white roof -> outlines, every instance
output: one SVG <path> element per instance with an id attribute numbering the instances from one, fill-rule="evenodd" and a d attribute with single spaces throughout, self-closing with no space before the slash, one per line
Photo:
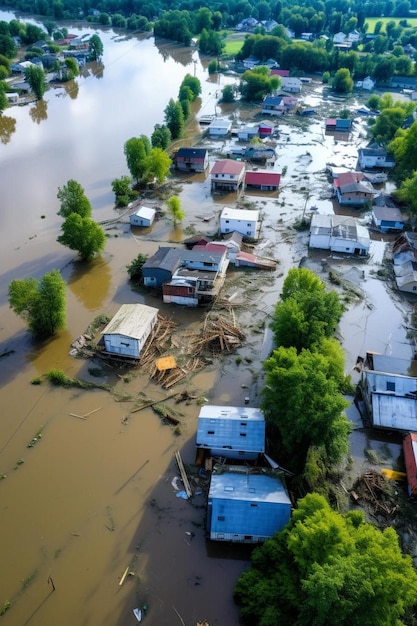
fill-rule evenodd
<path id="1" fill-rule="evenodd" d="M 259 221 L 259 210 L 255 210 L 237 209 L 228 207 L 224 207 L 221 214 L 221 219 L 228 219 L 244 221 L 249 222 Z"/>
<path id="2" fill-rule="evenodd" d="M 160 311 L 156 308 L 141 304 L 123 304 L 113 318 L 101 333 L 103 335 L 118 334 L 137 339 L 141 339 L 145 331 L 154 320 Z"/>
<path id="3" fill-rule="evenodd" d="M 230 419 L 242 420 L 243 419 L 254 421 L 266 421 L 262 410 L 258 408 L 248 407 L 229 406 L 219 405 L 206 405 L 201 407 L 199 415 L 200 418 L 207 418 L 220 420 L 225 418 Z"/>
<path id="4" fill-rule="evenodd" d="M 155 208 L 150 207 L 146 206 L 140 206 L 134 213 L 134 215 L 147 219 L 152 219 L 154 216 L 156 212 Z"/>

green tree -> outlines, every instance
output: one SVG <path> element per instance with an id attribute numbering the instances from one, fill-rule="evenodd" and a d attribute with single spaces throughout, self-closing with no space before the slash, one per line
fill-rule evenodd
<path id="1" fill-rule="evenodd" d="M 128 176 L 123 176 L 119 178 L 112 181 L 112 189 L 115 195 L 115 201 L 116 207 L 124 207 L 128 205 L 130 201 L 134 196 L 134 194 L 131 187 L 132 183 L 132 178 Z"/>
<path id="2" fill-rule="evenodd" d="M 130 280 L 134 282 L 141 282 L 142 278 L 142 268 L 148 257 L 140 252 L 137 257 L 126 267 L 128 275 Z"/>
<path id="3" fill-rule="evenodd" d="M 321 353 L 302 350 L 298 355 L 295 347 L 286 348 L 280 347 L 272 352 L 272 356 L 264 362 L 266 374 L 262 405 L 273 436 L 273 449 L 286 467 L 298 473 L 303 471 L 310 446 L 319 448 L 328 465 L 339 462 L 348 449 L 348 437 L 350 426 L 344 411 L 348 404 L 338 390 L 338 381 L 331 377 L 331 368 L 328 360 Z"/>
<path id="4" fill-rule="evenodd" d="M 417 169 L 417 122 L 414 122 L 411 127 L 405 130 L 401 129 L 397 130 L 396 134 L 393 140 L 389 143 L 388 147 L 389 151 L 393 153 L 396 163 L 394 172 L 396 180 L 401 182 L 411 178 Z"/>
<path id="5" fill-rule="evenodd" d="M 181 204 L 180 200 L 178 196 L 173 196 L 168 199 L 167 203 L 168 211 L 175 225 L 183 220 L 185 216 L 185 211 L 181 208 Z"/>
<path id="6" fill-rule="evenodd" d="M 132 177 L 137 181 L 138 183 L 145 174 L 147 166 L 146 163 L 148 157 L 151 149 L 149 139 L 143 135 L 139 138 L 133 137 L 126 141 L 124 145 L 124 153 L 126 157 L 128 169 Z"/>
<path id="7" fill-rule="evenodd" d="M 103 54 L 104 49 L 103 44 L 100 38 L 96 33 L 91 38 L 89 42 L 89 54 L 90 58 L 94 61 L 99 61 Z"/>
<path id="8" fill-rule="evenodd" d="M 241 76 L 240 89 L 243 99 L 249 101 L 261 101 L 268 94 L 278 87 L 279 83 L 279 79 L 275 76 L 271 77 L 269 75 L 269 69 L 263 66 L 252 70 L 248 70 Z"/>
<path id="9" fill-rule="evenodd" d="M 397 132 L 401 127 L 408 115 L 406 109 L 397 103 L 395 104 L 397 105 L 390 108 L 384 108 L 376 119 L 375 123 L 370 130 L 370 132 L 375 141 L 379 143 L 386 144 L 392 140 Z"/>
<path id="10" fill-rule="evenodd" d="M 148 157 L 146 163 L 147 174 L 148 178 L 156 178 L 160 184 L 161 183 L 164 182 L 170 170 L 172 162 L 169 156 L 166 151 L 160 148 L 152 148 Z"/>
<path id="11" fill-rule="evenodd" d="M 352 511 L 342 515 L 332 510 L 324 498 L 316 494 L 309 494 L 298 502 L 298 506 L 286 528 L 252 552 L 252 566 L 239 577 L 235 589 L 235 597 L 241 609 L 241 616 L 245 623 L 261 626 L 281 625 L 316 626 L 388 626 L 399 625 L 406 610 L 414 605 L 417 577 L 410 556 L 402 556 L 396 531 L 389 527 L 382 531 L 365 521 L 362 512 Z"/>
<path id="12" fill-rule="evenodd" d="M 72 213 L 76 213 L 83 217 L 90 217 L 92 213 L 91 203 L 86 196 L 83 188 L 77 181 L 70 179 L 64 186 L 58 188 L 57 197 L 60 201 L 61 205 L 58 214 L 65 219 Z"/>
<path id="13" fill-rule="evenodd" d="M 25 79 L 28 84 L 38 100 L 42 99 L 47 87 L 44 71 L 41 67 L 32 65 L 27 67 L 25 71 Z"/>
<path id="14" fill-rule="evenodd" d="M 17 49 L 14 41 L 12 37 L 8 35 L 0 34 L 0 54 L 12 60 L 16 55 Z"/>
<path id="15" fill-rule="evenodd" d="M 417 172 L 414 172 L 410 177 L 405 179 L 401 184 L 399 188 L 392 193 L 393 197 L 407 208 L 407 209 L 413 216 L 417 215 Z"/>
<path id="16" fill-rule="evenodd" d="M 8 99 L 6 95 L 6 84 L 2 81 L 0 81 L 0 112 L 7 108 L 8 104 Z"/>
<path id="17" fill-rule="evenodd" d="M 72 80 L 79 75 L 79 68 L 78 64 L 76 60 L 72 58 L 66 58 L 64 61 L 65 65 L 67 68 L 67 80 Z"/>
<path id="18" fill-rule="evenodd" d="M 350 72 L 348 68 L 340 68 L 335 74 L 333 81 L 333 88 L 336 92 L 343 93 L 350 93 L 353 89 L 353 80 L 351 77 Z"/>
<path id="19" fill-rule="evenodd" d="M 104 248 L 106 239 L 104 231 L 100 225 L 88 217 L 82 217 L 77 213 L 71 213 L 65 220 L 61 228 L 62 233 L 57 239 L 58 242 L 78 252 L 82 260 L 87 261 L 91 260 L 94 256 Z"/>
<path id="20" fill-rule="evenodd" d="M 170 131 L 173 140 L 181 137 L 184 131 L 184 117 L 183 110 L 179 101 L 175 101 L 171 98 L 169 101 L 167 106 L 164 111 L 165 117 L 165 121 L 166 125 Z"/>
<path id="21" fill-rule="evenodd" d="M 10 283 L 8 292 L 9 298 L 9 305 L 12 310 L 26 319 L 31 332 L 41 337 L 49 337 L 65 326 L 65 308 L 66 304 L 65 283 L 60 274 L 57 270 L 53 270 L 38 280 L 31 278 L 20 280 L 14 280 Z"/>
<path id="22" fill-rule="evenodd" d="M 182 82 L 180 86 L 178 99 L 182 101 L 183 97 L 182 95 L 181 97 L 182 89 L 186 88 L 190 89 L 188 93 L 191 93 L 191 97 L 187 98 L 191 101 L 194 101 L 201 93 L 201 84 L 200 80 L 196 77 L 192 76 L 191 74 L 187 73 Z"/>
<path id="23" fill-rule="evenodd" d="M 225 85 L 222 90 L 222 94 L 221 101 L 225 103 L 229 103 L 234 101 L 235 99 L 235 94 L 234 87 L 231 85 Z"/>
<path id="24" fill-rule="evenodd" d="M 151 136 L 151 144 L 153 148 L 160 148 L 166 150 L 170 144 L 171 140 L 171 134 L 169 128 L 165 125 L 156 124 L 153 132 Z"/>

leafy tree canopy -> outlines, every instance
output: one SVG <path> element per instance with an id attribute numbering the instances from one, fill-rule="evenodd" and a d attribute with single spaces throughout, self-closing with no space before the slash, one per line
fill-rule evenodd
<path id="1" fill-rule="evenodd" d="M 151 145 L 149 139 L 144 135 L 138 138 L 133 137 L 126 141 L 124 145 L 124 153 L 126 157 L 128 168 L 132 177 L 138 182 L 142 179 L 146 172 L 147 167 L 146 162 L 151 150 Z"/>
<path id="2" fill-rule="evenodd" d="M 413 177 L 413 175 L 417 169 L 417 122 L 415 122 L 406 130 L 398 129 L 394 138 L 388 145 L 388 150 L 393 153 L 396 162 L 394 173 L 397 181 L 400 182 Z M 406 186 L 410 186 L 408 182 Z"/>
<path id="3" fill-rule="evenodd" d="M 153 132 L 151 138 L 151 144 L 153 148 L 160 148 L 166 151 L 171 141 L 171 134 L 169 129 L 166 125 L 162 125 L 156 124 Z"/>
<path id="4" fill-rule="evenodd" d="M 146 162 L 147 174 L 148 178 L 156 178 L 160 184 L 161 183 L 164 182 L 170 170 L 172 162 L 169 156 L 166 151 L 161 148 L 152 148 Z"/>
<path id="5" fill-rule="evenodd" d="M 57 269 L 53 270 L 38 280 L 31 278 L 20 280 L 13 280 L 9 286 L 9 307 L 17 314 L 26 318 L 30 331 L 41 337 L 49 337 L 65 326 L 65 307 L 66 303 L 65 288 L 65 283 Z"/>
<path id="6" fill-rule="evenodd" d="M 184 131 L 184 115 L 183 110 L 179 101 L 175 101 L 171 98 L 168 103 L 164 111 L 165 117 L 165 123 L 169 130 L 173 139 L 177 139 L 181 137 Z"/>
<path id="7" fill-rule="evenodd" d="M 240 85 L 240 91 L 243 99 L 249 101 L 261 101 L 268 94 L 278 88 L 280 80 L 275 76 L 269 77 L 269 68 L 262 66 L 252 70 L 248 70 L 242 75 Z"/>
<path id="8" fill-rule="evenodd" d="M 34 93 L 37 99 L 41 100 L 47 88 L 47 85 L 45 76 L 44 71 L 41 67 L 32 65 L 27 67 L 25 71 L 25 79 Z"/>
<path id="9" fill-rule="evenodd" d="M 89 45 L 89 52 L 90 58 L 94 61 L 99 61 L 103 54 L 104 49 L 103 44 L 100 38 L 96 33 L 90 38 Z"/>
<path id="10" fill-rule="evenodd" d="M 185 216 L 185 211 L 181 207 L 181 202 L 179 196 L 173 196 L 168 199 L 167 203 L 168 211 L 175 225 L 183 220 Z"/>
<path id="11" fill-rule="evenodd" d="M 83 217 L 90 217 L 92 213 L 91 203 L 86 196 L 83 188 L 77 181 L 70 179 L 64 186 L 58 188 L 57 197 L 60 200 L 61 204 L 58 214 L 65 219 L 72 213 L 76 213 Z"/>
<path id="12" fill-rule="evenodd" d="M 351 77 L 350 72 L 348 68 L 340 68 L 336 73 L 333 82 L 333 89 L 340 93 L 350 93 L 353 89 L 353 80 Z"/>
<path id="13" fill-rule="evenodd" d="M 82 260 L 87 261 L 91 260 L 94 256 L 104 248 L 106 239 L 104 231 L 100 225 L 88 217 L 83 217 L 77 213 L 71 213 L 65 220 L 61 227 L 62 233 L 57 239 L 58 242 L 78 252 Z"/>
<path id="14" fill-rule="evenodd" d="M 190 92 L 185 92 L 191 94 L 190 101 L 194 101 L 201 93 L 201 83 L 199 79 L 195 77 L 188 73 L 184 78 L 180 86 L 179 93 L 179 100 L 182 100 L 184 98 L 181 95 L 183 88 L 188 88 Z"/>
<path id="15" fill-rule="evenodd" d="M 348 435 L 351 427 L 343 411 L 348 405 L 339 391 L 339 381 L 332 377 L 336 366 L 321 353 L 302 350 L 298 355 L 295 347 L 279 347 L 264 363 L 266 374 L 262 405 L 267 421 L 272 428 L 275 451 L 285 466 L 297 473 L 302 473 L 310 445 L 322 449 L 329 464 L 339 462 L 348 449 Z"/>
<path id="16" fill-rule="evenodd" d="M 238 580 L 235 589 L 235 597 L 241 609 L 241 616 L 245 623 L 260 626 L 386 626 L 399 625 L 406 610 L 416 603 L 416 590 L 417 576 L 410 557 L 401 554 L 396 533 L 391 527 L 381 531 L 365 521 L 362 513 L 354 511 L 342 515 L 332 510 L 324 498 L 316 494 L 310 494 L 300 500 L 287 527 L 252 553 L 252 565 Z"/>

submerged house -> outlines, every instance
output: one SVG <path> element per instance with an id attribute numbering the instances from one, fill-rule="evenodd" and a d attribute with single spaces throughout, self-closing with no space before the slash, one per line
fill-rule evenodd
<path id="1" fill-rule="evenodd" d="M 309 247 L 327 250 L 334 252 L 352 254 L 362 256 L 368 256 L 370 247 L 370 237 L 367 228 L 359 224 L 355 218 L 328 214 L 314 214 L 311 219 Z"/>
<path id="2" fill-rule="evenodd" d="M 230 191 L 237 191 L 243 183 L 245 171 L 245 167 L 244 163 L 236 161 L 232 159 L 223 159 L 215 162 L 211 171 L 211 185 L 213 190 L 218 190 L 218 189 Z"/>
<path id="3" fill-rule="evenodd" d="M 375 199 L 372 208 L 372 221 L 374 225 L 380 232 L 385 233 L 398 231 L 397 232 L 404 230 L 406 219 L 403 215 L 400 210 L 385 194 L 382 194 Z"/>
<path id="4" fill-rule="evenodd" d="M 155 219 L 156 213 L 156 209 L 152 207 L 144 206 L 140 206 L 134 213 L 130 215 L 130 225 L 133 226 L 146 227 L 150 227 L 153 223 Z"/>
<path id="5" fill-rule="evenodd" d="M 232 122 L 228 120 L 214 119 L 208 127 L 207 131 L 209 138 L 214 138 L 223 139 L 228 137 L 231 131 L 232 126 Z"/>
<path id="6" fill-rule="evenodd" d="M 159 309 L 142 304 L 123 304 L 116 314 L 102 332 L 102 336 L 98 345 L 106 354 L 135 359 L 139 359 L 142 350 L 150 334 L 157 323 Z"/>
<path id="7" fill-rule="evenodd" d="M 409 374 L 415 371 L 414 362 L 383 355 L 367 353 L 361 375 L 360 386 L 365 412 L 373 427 L 407 432 L 412 431 L 417 431 L 417 378 Z"/>
<path id="8" fill-rule="evenodd" d="M 328 118 L 325 123 L 325 128 L 326 132 L 345 133 L 350 133 L 352 126 L 352 120 L 348 119 L 332 118 Z"/>
<path id="9" fill-rule="evenodd" d="M 333 184 L 338 201 L 341 206 L 362 206 L 373 201 L 375 195 L 375 191 L 371 183 L 364 180 L 364 175 L 362 172 L 350 171 L 351 172 L 340 173 L 338 178 L 334 179 Z"/>
<path id="10" fill-rule="evenodd" d="M 258 137 L 258 128 L 259 127 L 255 126 L 246 125 L 241 127 L 237 130 L 237 133 L 238 141 L 249 141 L 255 137 Z"/>
<path id="11" fill-rule="evenodd" d="M 291 503 L 287 490 L 280 478 L 259 468 L 235 467 L 224 466 L 212 473 L 208 498 L 207 517 L 207 535 L 209 539 L 216 541 L 226 541 L 253 544 L 264 542 L 278 531 L 283 529 L 289 521 L 291 513 Z"/>
<path id="12" fill-rule="evenodd" d="M 410 261 L 413 262 L 417 262 L 417 234 L 409 232 L 405 232 L 398 236 L 393 245 L 392 253 L 394 265 L 401 265 Z"/>
<path id="13" fill-rule="evenodd" d="M 180 265 L 180 261 L 182 254 L 182 249 L 173 247 L 160 247 L 155 254 L 147 259 L 142 267 L 142 273 L 144 284 L 145 286 L 156 287 L 160 287 L 165 282 L 171 279 L 174 273 Z"/>
<path id="14" fill-rule="evenodd" d="M 236 209 L 228 207 L 224 207 L 220 216 L 220 234 L 227 234 L 235 231 L 243 235 L 243 237 L 256 240 L 259 236 L 260 228 L 260 214 L 259 210 Z"/>
<path id="15" fill-rule="evenodd" d="M 181 147 L 175 154 L 174 160 L 176 168 L 182 171 L 204 172 L 208 166 L 209 162 L 207 149 L 201 148 Z"/>
<path id="16" fill-rule="evenodd" d="M 205 451 L 211 456 L 223 457 L 227 459 L 236 459 L 244 461 L 252 461 L 257 459 L 259 455 L 265 452 L 265 420 L 263 412 L 257 408 L 227 406 L 205 405 L 200 410 L 197 428 L 196 443 L 197 449 Z"/>
<path id="17" fill-rule="evenodd" d="M 245 189 L 258 189 L 262 191 L 274 191 L 278 190 L 280 182 L 281 174 L 276 172 L 267 171 L 259 170 L 254 170 L 250 171 L 246 171 L 245 176 Z"/>
<path id="18" fill-rule="evenodd" d="M 394 271 L 396 284 L 399 290 L 403 292 L 417 294 L 417 261 L 409 261 L 400 265 L 393 265 Z"/>
<path id="19" fill-rule="evenodd" d="M 393 168 L 395 165 L 395 161 L 393 155 L 389 154 L 385 149 L 378 147 L 359 148 L 358 155 L 358 164 L 362 169 L 385 168 Z"/>
<path id="20" fill-rule="evenodd" d="M 281 116 L 285 114 L 286 110 L 282 100 L 283 100 L 282 96 L 266 95 L 262 103 L 262 109 L 260 113 L 273 116 Z"/>

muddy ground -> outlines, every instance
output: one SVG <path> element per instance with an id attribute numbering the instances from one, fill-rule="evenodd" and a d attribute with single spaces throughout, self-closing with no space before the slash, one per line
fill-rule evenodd
<path id="1" fill-rule="evenodd" d="M 276 171 L 286 171 L 278 194 L 211 194 L 209 175 L 176 176 L 170 185 L 178 192 L 187 217 L 176 229 L 164 215 L 148 231 L 131 230 L 125 219 L 106 226 L 108 242 L 104 255 L 87 268 L 69 259 L 62 272 L 68 284 L 69 328 L 47 343 L 32 343 L 22 323 L 10 314 L 4 317 L 8 336 L 1 348 L 10 355 L 1 359 L 3 379 L 1 398 L 3 410 L 0 472 L 8 477 L 1 483 L 2 532 L 0 546 L 4 564 L 0 578 L 0 605 L 9 600 L 13 604 L 3 617 L 4 624 L 40 626 L 105 624 L 124 626 L 136 623 L 131 609 L 147 604 L 146 624 L 153 625 L 184 624 L 194 626 L 198 619 L 207 619 L 210 625 L 238 624 L 238 611 L 232 600 L 233 583 L 249 561 L 250 549 L 210 544 L 204 538 L 204 495 L 197 495 L 189 502 L 177 497 L 174 452 L 178 449 L 187 465 L 195 461 L 195 430 L 201 401 L 242 405 L 248 396 L 251 405 L 259 405 L 263 381 L 262 362 L 272 347 L 268 324 L 288 269 L 304 264 L 328 281 L 330 267 L 344 279 L 335 286 L 349 306 L 338 331 L 346 353 L 346 369 L 356 383 L 355 358 L 369 349 L 409 359 L 414 351 L 406 334 L 415 302 L 396 292 L 384 259 L 389 239 L 375 236 L 369 261 L 337 258 L 324 252 L 308 254 L 308 233 L 295 230 L 292 224 L 315 205 L 322 213 L 336 210 L 325 168 L 327 162 L 355 167 L 357 148 L 365 144 L 366 122 L 357 116 L 353 134 L 346 142 L 324 134 L 324 119 L 347 107 L 353 111 L 366 97 L 359 93 L 347 99 L 336 98 L 317 81 L 303 88 L 303 101 L 319 111 L 314 119 L 302 120 L 293 116 L 278 119 Z M 108 368 L 103 364 L 69 356 L 70 345 L 100 312 L 112 315 L 123 302 L 145 302 L 176 322 L 180 339 L 199 329 L 208 311 L 165 306 L 158 295 L 144 290 L 134 291 L 127 280 L 126 265 L 140 252 L 151 254 L 162 244 L 178 243 L 194 232 L 215 235 L 216 219 L 224 204 L 261 208 L 263 216 L 261 238 L 254 250 L 279 261 L 275 273 L 230 268 L 221 297 L 232 298 L 235 318 L 247 337 L 237 352 L 212 358 L 173 389 L 163 390 L 140 369 Z M 357 475 L 374 466 L 366 450 L 376 451 L 372 459 L 391 467 L 401 462 L 399 439 L 365 430 L 353 403 L 347 412 L 353 424 L 348 472 L 343 476 L 344 489 L 349 490 Z M 112 391 L 53 388 L 46 383 L 31 385 L 33 378 L 42 376 L 54 366 L 86 381 L 112 385 Z M 194 397 L 177 405 L 172 397 L 166 404 L 176 411 L 180 424 L 176 429 L 150 408 L 134 412 L 144 400 L 161 400 L 177 389 Z M 237 121 L 261 120 L 258 106 L 217 105 L 214 92 L 201 104 L 204 114 L 219 110 Z M 230 142 L 210 142 L 195 125 L 187 141 L 210 147 L 211 163 L 226 152 Z M 204 478 L 192 475 L 193 488 L 204 490 Z M 41 430 L 42 437 L 32 448 L 26 447 Z M 181 339 L 180 350 L 187 351 L 186 339 Z M 44 267 L 51 261 L 45 252 Z"/>

